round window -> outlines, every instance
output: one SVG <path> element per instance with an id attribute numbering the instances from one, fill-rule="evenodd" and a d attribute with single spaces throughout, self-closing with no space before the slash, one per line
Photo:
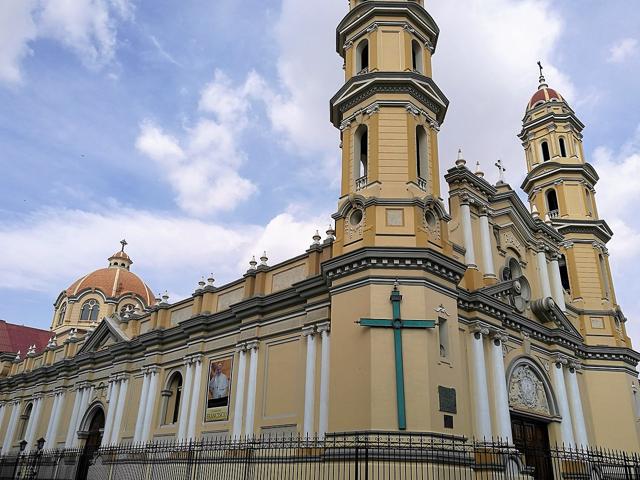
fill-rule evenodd
<path id="1" fill-rule="evenodd" d="M 363 218 L 363 211 L 359 209 L 354 209 L 349 218 L 349 221 L 352 226 L 356 226 L 360 224 L 362 222 Z"/>
<path id="2" fill-rule="evenodd" d="M 435 215 L 432 211 L 427 211 L 425 214 L 425 221 L 429 229 L 435 229 L 438 221 Z"/>

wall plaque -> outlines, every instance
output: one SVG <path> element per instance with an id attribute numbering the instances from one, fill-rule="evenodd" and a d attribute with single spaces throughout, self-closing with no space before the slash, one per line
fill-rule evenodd
<path id="1" fill-rule="evenodd" d="M 456 389 L 444 387 L 439 385 L 438 389 L 439 397 L 439 411 L 447 413 L 457 414 L 457 410 Z"/>

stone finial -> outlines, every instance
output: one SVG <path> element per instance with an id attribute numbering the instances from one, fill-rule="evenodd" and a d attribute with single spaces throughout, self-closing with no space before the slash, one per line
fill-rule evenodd
<path id="1" fill-rule="evenodd" d="M 480 163 L 481 162 L 477 161 L 475 175 L 479 177 L 479 178 L 483 178 L 484 177 L 484 173 L 481 168 Z"/>
<path id="2" fill-rule="evenodd" d="M 466 161 L 464 158 L 461 147 L 458 151 L 458 155 L 457 159 L 455 163 L 456 166 L 461 168 L 466 166 Z"/>
<path id="3" fill-rule="evenodd" d="M 531 211 L 532 216 L 534 219 L 538 219 L 540 218 L 540 214 L 535 204 L 532 204 Z"/>
<path id="4" fill-rule="evenodd" d="M 48 343 L 46 348 L 49 349 L 55 349 L 57 346 L 57 336 L 54 334 L 50 339 Z"/>
<path id="5" fill-rule="evenodd" d="M 266 251 L 264 251 L 262 256 L 260 258 L 260 266 L 267 266 L 268 259 Z"/>
<path id="6" fill-rule="evenodd" d="M 313 240 L 313 245 L 320 245 L 321 237 L 318 230 L 316 230 L 316 231 L 312 238 Z"/>
<path id="7" fill-rule="evenodd" d="M 214 287 L 215 278 L 213 273 L 210 273 L 209 277 L 207 279 L 207 287 Z"/>
<path id="8" fill-rule="evenodd" d="M 32 357 L 36 355 L 36 345 L 34 344 L 30 346 L 29 347 L 27 353 L 27 357 Z"/>
<path id="9" fill-rule="evenodd" d="M 155 304 L 158 305 L 162 302 L 162 295 L 159 293 L 158 293 L 155 299 Z"/>
<path id="10" fill-rule="evenodd" d="M 255 258 L 255 254 L 250 261 L 249 263 L 250 267 L 249 270 L 256 270 L 257 264 L 258 264 Z"/>
<path id="11" fill-rule="evenodd" d="M 77 338 L 77 330 L 78 329 L 74 328 L 72 330 L 71 328 L 68 339 L 71 340 L 76 340 Z"/>
<path id="12" fill-rule="evenodd" d="M 168 292 L 166 289 L 164 293 L 162 296 L 162 302 L 160 302 L 164 305 L 168 305 L 169 302 L 168 301 L 170 297 L 169 298 Z"/>
<path id="13" fill-rule="evenodd" d="M 498 160 L 495 164 L 495 165 L 498 169 L 499 173 L 499 179 L 497 183 L 498 185 L 505 184 L 505 175 L 506 169 L 502 160 L 498 158 Z"/>
<path id="14" fill-rule="evenodd" d="M 21 360 L 21 352 L 19 349 L 18 351 L 15 358 L 14 357 L 14 362 L 20 362 Z"/>
<path id="15" fill-rule="evenodd" d="M 206 284 L 204 275 L 202 276 L 196 288 L 196 292 L 203 290 Z"/>
<path id="16" fill-rule="evenodd" d="M 332 241 L 335 240 L 335 236 L 336 232 L 332 225 L 329 225 L 328 229 L 326 231 L 327 239 Z"/>
<path id="17" fill-rule="evenodd" d="M 97 328 L 97 322 L 94 318 L 92 321 L 91 319 L 91 321 L 88 329 L 90 334 L 91 333 Z M 124 315 L 128 315 L 128 313 L 127 313 Z M 104 318 L 103 319 L 104 321 Z"/>
<path id="18" fill-rule="evenodd" d="M 546 213 L 544 219 L 545 224 L 550 225 L 552 225 L 551 219 L 548 213 Z"/>

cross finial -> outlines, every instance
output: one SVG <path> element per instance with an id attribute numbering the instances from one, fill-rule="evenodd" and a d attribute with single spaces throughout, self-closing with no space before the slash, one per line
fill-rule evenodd
<path id="1" fill-rule="evenodd" d="M 122 246 L 121 250 L 123 253 L 126 246 L 127 244 L 128 246 L 128 242 L 124 239 L 123 238 L 120 242 Z"/>
<path id="2" fill-rule="evenodd" d="M 543 66 L 541 61 L 538 61 L 537 64 L 539 68 L 540 72 L 539 81 L 539 88 L 547 87 L 546 80 L 543 73 Z"/>
<path id="3" fill-rule="evenodd" d="M 505 175 L 506 169 L 501 159 L 499 159 L 495 164 L 499 171 L 499 182 L 497 183 L 501 184 L 505 183 Z"/>
<path id="4" fill-rule="evenodd" d="M 539 62 L 538 60 L 537 65 L 539 66 L 540 74 L 541 78 L 543 75 L 543 66 L 540 60 Z"/>

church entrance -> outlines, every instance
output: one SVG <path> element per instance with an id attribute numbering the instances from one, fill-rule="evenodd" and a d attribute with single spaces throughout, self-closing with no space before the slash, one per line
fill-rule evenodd
<path id="1" fill-rule="evenodd" d="M 514 443 L 517 449 L 524 454 L 526 465 L 533 470 L 533 478 L 537 480 L 554 480 L 551 459 L 550 445 L 548 431 L 548 427 L 545 423 L 516 415 L 512 415 L 512 430 L 514 439 Z"/>
<path id="2" fill-rule="evenodd" d="M 86 442 L 79 460 L 77 472 L 76 476 L 76 480 L 85 480 L 87 477 L 89 469 L 95 454 L 101 445 L 102 435 L 105 424 L 105 418 L 103 409 L 98 407 L 93 414 L 86 432 L 87 433 Z"/>

